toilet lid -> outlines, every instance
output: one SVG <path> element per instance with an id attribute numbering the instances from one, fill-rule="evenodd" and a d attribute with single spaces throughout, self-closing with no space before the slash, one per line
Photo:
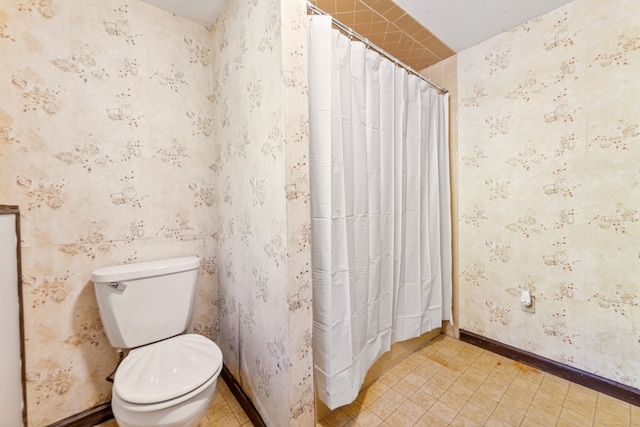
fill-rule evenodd
<path id="1" fill-rule="evenodd" d="M 205 337 L 194 334 L 186 334 L 141 347 L 132 350 L 119 366 L 114 377 L 114 391 L 120 398 L 131 403 L 140 404 L 150 404 L 172 399 L 190 392 L 204 383 L 218 371 L 222 364 L 222 354 L 217 345 Z"/>

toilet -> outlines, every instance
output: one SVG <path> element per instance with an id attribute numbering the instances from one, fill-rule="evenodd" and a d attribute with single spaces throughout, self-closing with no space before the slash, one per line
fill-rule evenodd
<path id="1" fill-rule="evenodd" d="M 110 344 L 117 349 L 131 349 L 116 369 L 113 382 L 111 407 L 116 421 L 120 427 L 195 427 L 205 414 L 215 392 L 217 380 L 222 368 L 222 354 L 218 346 L 206 337 L 195 334 L 184 334 L 189 325 L 193 312 L 200 261 L 198 257 L 192 256 L 100 268 L 91 273 L 102 322 Z"/>

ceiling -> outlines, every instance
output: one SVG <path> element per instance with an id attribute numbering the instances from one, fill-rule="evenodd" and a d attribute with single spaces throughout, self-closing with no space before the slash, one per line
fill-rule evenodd
<path id="1" fill-rule="evenodd" d="M 456 52 L 461 51 L 530 20 L 545 14 L 572 1 L 571 0 L 427 0 L 395 0 L 395 2 L 432 32 L 442 41 Z"/>
<path id="2" fill-rule="evenodd" d="M 183 17 L 189 20 L 200 24 L 208 28 L 212 25 L 215 20 L 222 9 L 226 0 L 142 0 L 144 2 Z"/>
<path id="3" fill-rule="evenodd" d="M 568 3 L 573 0 L 308 0 L 313 4 L 405 64 L 416 70 L 421 70 L 472 46 Z M 226 0 L 142 0 L 148 3 L 208 27 L 215 21 Z"/>

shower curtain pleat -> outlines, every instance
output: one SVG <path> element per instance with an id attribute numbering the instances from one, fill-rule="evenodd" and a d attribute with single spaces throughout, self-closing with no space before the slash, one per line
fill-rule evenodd
<path id="1" fill-rule="evenodd" d="M 310 18 L 309 37 L 310 161 L 312 226 L 312 256 L 315 378 L 320 399 L 332 409 L 352 402 L 357 395 L 369 367 L 397 341 L 413 338 L 437 327 L 451 316 L 450 224 L 446 116 L 447 96 L 439 94 L 420 78 L 410 75 L 360 42 L 353 42 L 332 28 L 330 17 L 314 16 Z"/>

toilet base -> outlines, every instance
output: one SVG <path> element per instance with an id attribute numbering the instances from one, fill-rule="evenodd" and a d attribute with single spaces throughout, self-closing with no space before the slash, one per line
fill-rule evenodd
<path id="1" fill-rule="evenodd" d="M 112 410 L 119 427 L 196 427 L 205 415 L 215 393 L 218 375 L 214 375 L 211 379 L 194 391 L 193 396 L 187 399 L 181 398 L 173 399 L 177 402 L 173 405 L 171 401 L 157 404 L 142 405 L 125 402 L 114 393 L 112 395 Z"/>

